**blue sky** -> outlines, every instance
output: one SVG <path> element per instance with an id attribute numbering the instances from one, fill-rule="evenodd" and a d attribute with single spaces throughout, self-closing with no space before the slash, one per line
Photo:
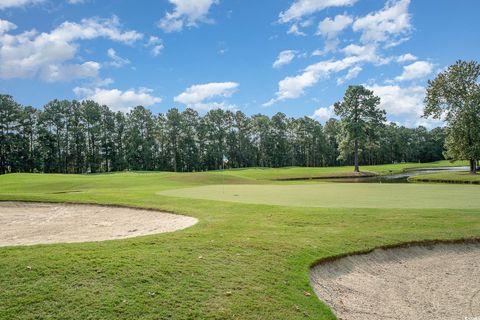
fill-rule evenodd
<path id="1" fill-rule="evenodd" d="M 263 0 L 39 0 L 0 0 L 0 92 L 10 94 L 22 104 L 41 107 L 52 99 L 93 99 L 116 110 L 128 111 L 134 105 L 143 105 L 155 112 L 163 112 L 172 107 L 192 107 L 202 113 L 216 107 L 242 111 L 248 114 L 262 113 L 270 115 L 280 111 L 290 116 L 311 116 L 323 122 L 333 115 L 331 105 L 341 99 L 347 86 L 353 84 L 363 84 L 380 96 L 389 120 L 408 126 L 424 125 L 431 127 L 440 123 L 420 118 L 426 82 L 444 68 L 458 60 L 478 60 L 480 23 L 476 15 L 480 10 L 480 1 L 474 0 Z"/>

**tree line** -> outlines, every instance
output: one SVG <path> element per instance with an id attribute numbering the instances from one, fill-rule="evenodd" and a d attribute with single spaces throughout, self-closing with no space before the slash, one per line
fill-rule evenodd
<path id="1" fill-rule="evenodd" d="M 154 114 L 143 106 L 137 106 L 128 113 L 116 112 L 93 101 L 52 100 L 41 109 L 21 105 L 8 95 L 0 95 L 0 174 L 15 172 L 72 173 L 92 173 L 131 170 L 153 170 L 187 172 L 220 169 L 224 155 L 228 160 L 228 168 L 302 166 L 306 167 L 348 165 L 354 163 L 353 144 L 346 140 L 344 120 L 329 119 L 324 126 L 310 117 L 290 118 L 281 112 L 270 117 L 260 114 L 249 116 L 240 111 L 212 110 L 201 117 L 195 110 L 188 108 L 182 112 L 174 107 L 165 113 Z M 443 128 L 436 128 L 430 131 L 423 127 L 411 128 L 380 122 L 364 131 L 357 143 L 356 155 L 360 164 L 379 164 L 399 162 L 427 162 L 443 159 L 443 149 L 445 134 Z"/>

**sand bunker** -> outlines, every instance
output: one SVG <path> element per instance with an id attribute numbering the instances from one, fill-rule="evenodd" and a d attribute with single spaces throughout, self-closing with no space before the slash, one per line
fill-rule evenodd
<path id="1" fill-rule="evenodd" d="M 398 319 L 480 319 L 480 243 L 442 244 L 390 249 L 377 249 L 371 253 L 351 256 L 319 264 L 311 270 L 311 280 L 316 293 L 321 300 L 328 304 L 339 319 L 367 319 L 371 320 Z"/>
<path id="2" fill-rule="evenodd" d="M 96 241 L 134 237 L 144 235 L 176 231 L 193 225 L 199 220 L 190 217 L 154 211 L 115 207 L 87 205 L 6 202 L 0 202 L 0 246 L 23 245 Z"/>

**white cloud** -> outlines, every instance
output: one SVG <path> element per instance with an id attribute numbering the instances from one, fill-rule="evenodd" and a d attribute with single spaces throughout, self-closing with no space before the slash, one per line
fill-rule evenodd
<path id="1" fill-rule="evenodd" d="M 150 51 L 153 56 L 159 56 L 164 48 L 163 41 L 159 38 L 155 36 L 150 36 L 149 40 L 146 46 L 151 48 L 151 50 Z"/>
<path id="2" fill-rule="evenodd" d="M 296 98 L 302 95 L 305 89 L 314 85 L 318 80 L 319 76 L 314 72 L 310 71 L 306 71 L 299 75 L 292 77 L 287 77 L 282 80 L 278 83 L 278 90 L 275 95 L 277 96 L 262 105 L 266 106 L 270 106 L 279 101 Z"/>
<path id="3" fill-rule="evenodd" d="M 93 87 L 104 87 L 114 83 L 114 80 L 110 78 L 100 79 L 102 78 L 98 78 L 94 80 L 92 84 Z"/>
<path id="4" fill-rule="evenodd" d="M 70 4 L 80 4 L 85 3 L 86 0 L 68 0 L 66 1 Z"/>
<path id="5" fill-rule="evenodd" d="M 399 63 L 407 62 L 412 61 L 418 60 L 417 59 L 417 57 L 409 53 L 402 55 L 397 57 L 396 61 Z"/>
<path id="6" fill-rule="evenodd" d="M 125 65 L 130 64 L 130 61 L 117 55 L 116 51 L 112 48 L 110 48 L 107 50 L 107 54 L 112 60 L 109 64 L 110 66 L 117 67 L 121 67 Z"/>
<path id="7" fill-rule="evenodd" d="M 153 105 L 162 101 L 161 97 L 156 97 L 151 94 L 152 90 L 145 88 L 141 88 L 137 90 L 131 89 L 124 91 L 116 89 L 106 89 L 98 88 L 92 89 L 77 87 L 73 90 L 75 94 L 84 96 L 84 100 L 92 100 L 102 105 L 106 105 L 116 111 L 126 112 L 132 108 L 139 105 L 145 106 L 145 107 Z"/>
<path id="8" fill-rule="evenodd" d="M 306 36 L 306 33 L 302 31 L 301 32 L 301 28 L 305 28 L 309 27 L 314 24 L 314 20 L 315 19 L 311 18 L 304 21 L 298 22 L 291 25 L 287 32 L 287 34 L 292 34 L 298 36 Z"/>
<path id="9" fill-rule="evenodd" d="M 221 109 L 234 111 L 239 109 L 237 106 L 224 100 L 231 96 L 238 88 L 239 84 L 234 82 L 223 82 L 221 83 L 210 83 L 195 85 L 188 88 L 182 93 L 175 97 L 174 96 L 174 101 L 184 104 L 191 108 L 201 111 L 206 111 L 214 109 Z M 219 99 L 223 101 L 218 101 Z"/>
<path id="10" fill-rule="evenodd" d="M 394 1 L 388 1 L 385 7 L 381 10 L 367 15 L 367 16 L 357 19 L 353 24 L 353 30 L 361 32 L 361 41 L 364 43 L 386 43 L 387 48 L 396 45 L 408 39 L 406 37 L 412 28 L 408 11 L 410 0 L 398 0 Z"/>
<path id="11" fill-rule="evenodd" d="M 347 27 L 352 24 L 353 20 L 351 16 L 345 15 L 337 15 L 333 20 L 330 18 L 326 18 L 319 23 L 316 35 L 321 35 L 328 39 L 332 39 L 338 36 L 339 33 Z"/>
<path id="12" fill-rule="evenodd" d="M 435 65 L 431 63 L 426 61 L 417 61 L 409 65 L 403 67 L 403 73 L 395 78 L 396 81 L 403 81 L 416 79 L 425 77 L 432 73 L 434 66 Z"/>
<path id="13" fill-rule="evenodd" d="M 49 33 L 40 33 L 35 30 L 26 31 L 19 34 L 13 34 L 5 32 L 13 29 L 13 25 L 2 21 L 4 33 L 0 33 L 0 78 L 6 79 L 13 78 L 30 78 L 38 76 L 47 81 L 57 81 L 96 76 L 100 67 L 98 63 L 91 61 L 80 63 L 71 61 L 77 57 L 78 46 L 78 40 L 90 40 L 98 38 L 105 38 L 121 43 L 130 44 L 141 38 L 142 34 L 135 31 L 121 31 L 119 19 L 114 16 L 110 19 L 101 19 L 97 18 L 83 19 L 80 23 L 68 22 L 63 23 Z M 60 75 L 61 71 L 67 74 Z"/>
<path id="14" fill-rule="evenodd" d="M 65 22 L 51 32 L 47 37 L 64 41 L 85 40 L 93 39 L 101 37 L 107 38 L 111 40 L 127 44 L 131 44 L 143 37 L 142 34 L 132 30 L 124 32 L 120 30 L 121 25 L 118 17 L 114 16 L 110 19 L 100 19 L 98 18 L 82 19 L 80 23 L 69 22 Z"/>
<path id="15" fill-rule="evenodd" d="M 207 15 L 211 6 L 218 3 L 218 0 L 169 0 L 169 2 L 175 6 L 173 12 L 167 12 L 164 18 L 161 19 L 158 23 L 159 27 L 166 32 L 177 32 L 183 30 L 184 27 L 197 27 L 199 22 L 210 22 Z"/>
<path id="16" fill-rule="evenodd" d="M 308 27 L 312 26 L 314 23 L 314 18 L 312 17 L 299 23 L 301 27 L 305 28 Z"/>
<path id="17" fill-rule="evenodd" d="M 342 50 L 346 56 L 356 56 L 363 55 L 367 54 L 370 55 L 375 53 L 376 49 L 374 46 L 362 46 L 354 44 L 351 44 L 342 49 Z"/>
<path id="18" fill-rule="evenodd" d="M 328 53 L 337 51 L 337 48 L 340 43 L 340 40 L 337 38 L 333 39 L 327 39 L 325 42 L 324 48 L 322 50 L 318 49 L 317 49 L 312 52 L 311 56 L 322 56 L 327 54 Z"/>
<path id="19" fill-rule="evenodd" d="M 300 30 L 299 26 L 297 24 L 293 24 L 289 29 L 287 32 L 287 34 L 292 34 L 298 36 L 307 36 L 305 35 L 307 34 Z"/>
<path id="20" fill-rule="evenodd" d="M 279 68 L 290 63 L 294 59 L 296 55 L 296 51 L 292 50 L 283 50 L 285 51 L 280 52 L 276 60 L 273 64 L 273 68 Z"/>
<path id="21" fill-rule="evenodd" d="M 371 86 L 367 86 L 367 89 L 372 90 L 375 95 L 379 96 L 381 100 L 380 107 L 386 110 L 388 114 L 395 115 L 406 115 L 412 118 L 419 118 L 423 113 L 424 104 L 423 102 L 425 95 L 425 88 L 421 86 L 401 87 L 398 85 L 380 85 L 376 84 Z"/>
<path id="22" fill-rule="evenodd" d="M 367 89 L 372 90 L 374 94 L 380 97 L 380 108 L 385 109 L 387 113 L 387 117 L 394 116 L 399 117 L 396 119 L 400 119 L 401 124 L 407 127 L 416 127 L 421 125 L 430 129 L 436 127 L 445 125 L 443 121 L 422 118 L 424 107 L 425 88 L 422 86 L 417 86 L 401 87 L 397 85 L 381 85 L 375 84 L 371 86 L 367 86 Z"/>
<path id="23" fill-rule="evenodd" d="M 42 68 L 40 74 L 41 78 L 42 78 L 49 82 L 64 81 L 70 81 L 74 79 L 85 78 L 92 78 L 97 76 L 99 71 L 101 67 L 99 63 L 92 61 L 88 61 L 81 64 L 51 64 Z"/>
<path id="24" fill-rule="evenodd" d="M 332 7 L 350 6 L 354 4 L 357 0 L 296 0 L 287 10 L 279 14 L 279 21 L 283 23 L 287 23 L 291 21 L 298 20 L 305 16 L 307 16 L 327 8 Z"/>
<path id="25" fill-rule="evenodd" d="M 340 81 L 350 80 L 346 77 L 353 79 L 362 70 L 360 65 L 367 62 L 377 64 L 377 65 L 386 63 L 390 60 L 382 58 L 377 55 L 375 46 L 364 46 L 350 45 L 343 49 L 346 57 L 338 60 L 332 59 L 319 62 L 311 65 L 304 69 L 302 73 L 296 76 L 289 76 L 285 78 L 278 83 L 278 88 L 274 98 L 262 105 L 266 106 L 270 106 L 277 102 L 289 99 L 297 98 L 304 94 L 305 90 L 314 85 L 319 81 L 323 79 L 327 79 L 331 74 L 340 72 L 349 69 L 349 73 Z"/>
<path id="26" fill-rule="evenodd" d="M 354 66 L 356 67 L 351 68 L 346 75 L 337 79 L 337 85 L 340 85 L 344 83 L 349 80 L 356 78 L 363 69 L 359 66 Z"/>
<path id="27" fill-rule="evenodd" d="M 27 5 L 36 4 L 43 2 L 45 1 L 43 0 L 1 0 L 0 3 L 0 10 L 7 9 L 7 8 L 22 7 Z"/>
<path id="28" fill-rule="evenodd" d="M 334 108 L 333 106 L 328 106 L 330 107 L 322 107 L 314 111 L 313 115 L 310 117 L 322 123 L 324 123 L 330 119 L 334 117 L 335 117 Z"/>
<path id="29" fill-rule="evenodd" d="M 336 73 L 349 68 L 363 61 L 365 61 L 366 57 L 360 56 L 352 56 L 354 57 L 349 57 L 339 60 L 328 60 L 319 62 L 311 65 L 304 69 L 302 73 L 296 76 L 289 76 L 280 81 L 278 85 L 278 90 L 275 95 L 277 96 L 263 105 L 265 106 L 270 106 L 279 101 L 296 98 L 304 94 L 305 89 L 314 85 L 321 79 L 328 78 L 332 73 Z"/>
<path id="30" fill-rule="evenodd" d="M 443 127 L 445 126 L 445 122 L 441 120 L 432 119 L 420 118 L 416 118 L 414 119 L 406 119 L 405 123 L 403 124 L 407 127 L 412 127 L 417 128 L 415 127 L 421 126 L 425 127 L 428 129 L 432 129 L 438 127 Z"/>
<path id="31" fill-rule="evenodd" d="M 385 58 L 378 55 L 376 46 L 372 44 L 362 46 L 351 44 L 346 47 L 342 49 L 342 50 L 346 56 L 353 57 L 355 56 L 360 58 L 365 61 L 373 63 L 377 65 L 381 65 L 389 63 L 392 60 L 389 58 Z"/>
<path id="32" fill-rule="evenodd" d="M 189 106 L 203 103 L 205 101 L 217 97 L 230 97 L 235 91 L 238 88 L 239 84 L 234 82 L 222 82 L 220 83 L 210 83 L 204 84 L 194 85 L 188 88 L 182 93 L 174 98 L 174 101 L 177 102 L 182 103 Z"/>
<path id="33" fill-rule="evenodd" d="M 18 27 L 14 24 L 6 20 L 1 20 L 0 18 L 0 35 L 1 35 L 11 30 L 13 30 L 17 28 Z"/>
<path id="34" fill-rule="evenodd" d="M 151 52 L 153 56 L 157 56 L 160 55 L 164 47 L 164 46 L 160 44 L 161 45 L 155 45 L 151 50 Z"/>

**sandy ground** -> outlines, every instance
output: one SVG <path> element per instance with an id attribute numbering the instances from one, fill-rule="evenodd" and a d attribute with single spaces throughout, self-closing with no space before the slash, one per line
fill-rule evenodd
<path id="1" fill-rule="evenodd" d="M 433 320 L 439 319 L 480 320 L 480 243 L 468 244 L 443 244 L 391 249 L 378 249 L 369 254 L 355 255 L 317 265 L 311 271 L 311 280 L 318 297 L 329 305 L 339 319 L 358 319 L 381 320 L 388 319 L 424 319 Z"/>
<path id="2" fill-rule="evenodd" d="M 54 204 L 9 202 L 0 202 L 0 246 L 23 245 L 96 241 L 134 237 L 144 235 L 175 231 L 189 227 L 197 223 L 197 219 L 190 217 L 154 211 L 126 208 L 86 205 Z"/>

